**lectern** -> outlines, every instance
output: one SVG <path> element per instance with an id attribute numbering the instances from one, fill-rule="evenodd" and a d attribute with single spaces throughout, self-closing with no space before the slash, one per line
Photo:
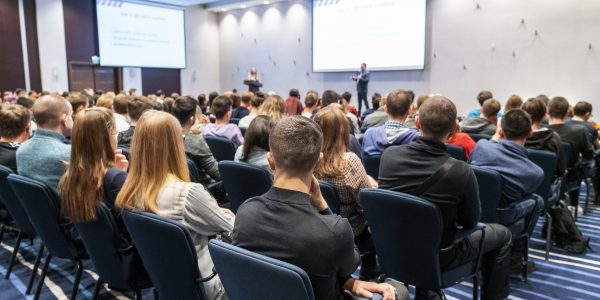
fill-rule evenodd
<path id="1" fill-rule="evenodd" d="M 263 86 L 259 81 L 255 80 L 245 80 L 244 83 L 246 85 L 248 85 L 250 93 L 251 92 L 255 92 L 259 91 L 259 88 Z"/>

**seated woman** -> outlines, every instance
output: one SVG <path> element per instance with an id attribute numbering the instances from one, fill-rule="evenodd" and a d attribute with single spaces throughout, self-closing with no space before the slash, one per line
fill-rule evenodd
<path id="1" fill-rule="evenodd" d="M 225 232 L 229 232 L 233 229 L 234 215 L 231 211 L 219 207 L 216 202 L 200 183 L 190 183 L 189 173 L 181 137 L 181 128 L 178 121 L 168 113 L 157 111 L 147 111 L 141 117 L 135 131 L 131 152 L 133 158 L 128 177 L 122 189 L 117 198 L 116 206 L 120 208 L 142 210 L 179 221 L 188 228 L 197 252 L 200 275 L 204 278 L 212 274 L 213 264 L 207 247 L 209 236 Z M 226 299 L 227 297 L 218 276 L 203 284 L 203 288 L 205 299 Z"/>
<path id="2" fill-rule="evenodd" d="M 377 182 L 367 174 L 359 158 L 352 152 L 347 152 L 349 142 L 350 126 L 345 114 L 341 109 L 334 106 L 328 106 L 318 111 L 314 119 L 320 126 L 323 133 L 323 142 L 322 147 L 323 159 L 317 166 L 315 170 L 315 176 L 320 180 L 326 181 L 335 186 L 341 203 L 340 208 L 341 216 L 348 219 L 354 232 L 354 240 L 361 253 L 361 269 L 360 273 L 361 279 L 369 279 L 378 275 L 375 250 L 364 213 L 359 200 L 359 191 L 364 188 L 377 188 Z"/>
<path id="3" fill-rule="evenodd" d="M 96 219 L 100 201 L 104 201 L 109 208 L 113 209 L 116 197 L 127 177 L 128 160 L 117 148 L 117 132 L 115 122 L 111 111 L 102 107 L 97 107 L 84 110 L 76 115 L 71 137 L 71 156 L 66 171 L 59 181 L 58 190 L 61 200 L 61 208 L 62 214 L 73 222 L 88 222 Z"/>
<path id="4" fill-rule="evenodd" d="M 259 115 L 251 123 L 245 134 L 244 144 L 237 148 L 234 160 L 245 162 L 267 169 L 270 173 L 272 171 L 267 160 L 267 154 L 270 150 L 269 145 L 269 136 L 276 123 L 268 116 Z"/>
<path id="5" fill-rule="evenodd" d="M 255 93 L 250 102 L 249 113 L 248 115 L 240 119 L 238 123 L 238 127 L 243 128 L 248 128 L 251 122 L 258 114 L 258 112 L 261 106 L 265 100 L 264 94 L 263 93 L 259 91 L 259 92 Z"/>

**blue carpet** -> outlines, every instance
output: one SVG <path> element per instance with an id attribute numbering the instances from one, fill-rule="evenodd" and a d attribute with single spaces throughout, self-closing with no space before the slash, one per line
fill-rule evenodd
<path id="1" fill-rule="evenodd" d="M 530 259 L 536 262 L 538 269 L 529 275 L 529 281 L 525 283 L 521 282 L 520 277 L 511 278 L 511 290 L 509 299 L 600 299 L 600 262 L 600 253 L 591 252 L 581 255 L 575 255 L 569 254 L 557 247 L 552 248 L 549 262 L 544 260 L 544 253 L 545 241 L 539 236 L 543 221 L 541 217 L 530 244 Z M 33 299 L 32 295 L 25 296 L 25 292 L 39 244 L 39 239 L 31 246 L 28 241 L 22 243 L 17 262 L 9 279 L 3 279 L 15 241 L 15 238 L 5 238 L 0 247 L 0 300 L 17 299 Z M 70 295 L 76 269 L 71 261 L 53 258 L 40 299 L 67 299 Z M 595 249 L 600 249 L 600 208 L 592 207 L 587 214 L 579 216 L 577 223 L 584 235 L 591 237 L 591 246 Z M 94 272 L 91 262 L 87 261 L 79 288 L 78 299 L 87 299 L 91 298 L 97 276 Z M 463 282 L 457 286 L 444 290 L 449 299 L 471 299 L 471 286 L 469 282 Z M 122 294 L 115 291 L 107 291 L 103 289 L 101 293 L 101 299 L 125 299 Z M 152 291 L 147 289 L 144 293 L 144 299 L 152 299 Z"/>

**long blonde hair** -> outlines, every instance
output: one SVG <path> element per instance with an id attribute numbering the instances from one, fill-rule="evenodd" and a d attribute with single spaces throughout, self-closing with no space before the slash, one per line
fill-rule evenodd
<path id="1" fill-rule="evenodd" d="M 106 171 L 113 165 L 115 158 L 114 150 L 111 145 L 112 132 L 116 130 L 113 115 L 107 108 L 97 107 L 84 110 L 76 116 L 71 137 L 72 144 L 70 161 L 65 173 L 59 181 L 58 189 L 61 199 L 61 210 L 63 215 L 74 222 L 88 222 L 96 219 L 98 206 L 103 197 L 103 178 Z"/>
<path id="2" fill-rule="evenodd" d="M 120 208 L 145 210 L 154 213 L 158 213 L 157 198 L 159 193 L 169 177 L 174 177 L 177 181 L 190 182 L 187 160 L 184 151 L 180 123 L 171 115 L 164 112 L 151 110 L 143 113 L 136 126 L 132 142 L 129 174 L 116 200 L 116 206 Z"/>
<path id="3" fill-rule="evenodd" d="M 273 121 L 277 122 L 282 119 L 285 114 L 285 108 L 286 110 L 285 102 L 280 96 L 274 95 L 270 95 L 272 96 L 268 96 L 258 110 L 258 115 L 263 115 L 271 117 Z"/>
<path id="4" fill-rule="evenodd" d="M 348 148 L 349 142 L 350 128 L 347 117 L 340 108 L 330 105 L 318 111 L 314 118 L 315 122 L 320 125 L 323 133 L 323 141 L 321 149 L 323 153 L 323 158 L 314 171 L 318 177 L 335 177 L 344 175 L 343 171 L 344 161 L 344 155 Z"/>

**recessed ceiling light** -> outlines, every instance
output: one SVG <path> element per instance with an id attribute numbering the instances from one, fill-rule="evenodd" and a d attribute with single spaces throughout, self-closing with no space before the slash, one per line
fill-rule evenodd
<path id="1" fill-rule="evenodd" d="M 246 8 L 246 5 L 242 5 L 240 6 L 242 9 Z"/>
<path id="2" fill-rule="evenodd" d="M 222 8 L 222 9 L 220 10 L 224 12 L 228 10 L 226 8 Z"/>
<path id="3" fill-rule="evenodd" d="M 270 4 L 270 1 L 264 1 L 263 3 L 266 5 Z"/>

